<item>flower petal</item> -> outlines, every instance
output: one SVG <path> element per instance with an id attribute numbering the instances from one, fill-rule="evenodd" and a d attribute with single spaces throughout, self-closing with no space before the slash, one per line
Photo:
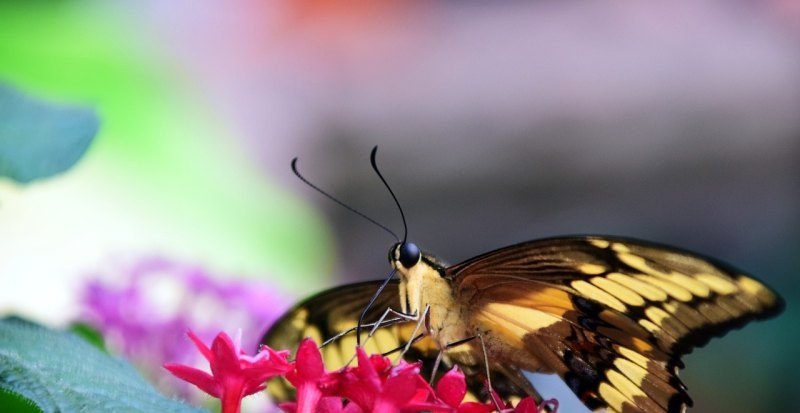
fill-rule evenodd
<path id="1" fill-rule="evenodd" d="M 460 405 L 466 394 L 467 388 L 464 374 L 459 371 L 458 367 L 454 367 L 452 369 L 442 376 L 436 386 L 436 395 L 444 401 L 444 402 L 453 407 L 457 407 Z"/>
<path id="2" fill-rule="evenodd" d="M 306 381 L 297 388 L 297 408 L 298 413 L 313 413 L 318 411 L 318 404 L 322 396 L 322 393 L 315 382 L 311 381 Z"/>
<path id="3" fill-rule="evenodd" d="M 236 352 L 234 344 L 229 336 L 224 332 L 220 332 L 212 342 L 211 349 L 213 360 L 210 365 L 213 375 L 218 378 L 233 375 L 238 375 L 241 371 L 239 356 Z"/>
<path id="4" fill-rule="evenodd" d="M 484 404 L 477 402 L 467 402 L 461 404 L 457 409 L 457 413 L 488 413 L 496 411 L 495 406 L 491 403 Z"/>
<path id="5" fill-rule="evenodd" d="M 344 408 L 342 413 L 364 413 L 364 412 L 358 405 L 358 404 L 350 402 L 351 403 L 346 404 Z"/>
<path id="6" fill-rule="evenodd" d="M 343 405 L 341 397 L 323 397 L 319 402 L 317 406 L 317 412 L 322 413 L 343 413 Z"/>
<path id="7" fill-rule="evenodd" d="M 205 392 L 214 397 L 219 398 L 221 393 L 219 383 L 210 375 L 203 371 L 186 365 L 166 363 L 162 366 L 178 378 L 193 384 Z"/>
<path id="8" fill-rule="evenodd" d="M 205 345 L 202 341 L 192 330 L 187 330 L 187 334 L 190 339 L 208 362 L 211 363 L 213 362 L 213 356 L 210 349 Z"/>
<path id="9" fill-rule="evenodd" d="M 381 382 L 378 370 L 377 371 L 376 366 L 381 369 L 385 368 L 385 363 L 383 363 L 381 359 L 373 357 L 368 357 L 362 347 L 357 347 L 356 351 L 358 360 L 358 367 L 352 370 L 361 381 L 372 390 L 376 391 L 380 388 Z"/>
<path id="10" fill-rule="evenodd" d="M 317 381 L 321 379 L 325 373 L 324 365 L 322 359 L 319 349 L 313 340 L 306 338 L 301 343 L 297 351 L 296 362 L 297 378 L 303 381 Z"/>
<path id="11" fill-rule="evenodd" d="M 278 404 L 278 408 L 285 413 L 296 413 L 297 409 L 297 403 L 295 402 L 283 402 Z"/>

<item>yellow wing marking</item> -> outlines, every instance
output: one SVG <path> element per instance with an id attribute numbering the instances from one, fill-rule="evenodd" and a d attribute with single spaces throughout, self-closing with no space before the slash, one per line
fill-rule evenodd
<path id="1" fill-rule="evenodd" d="M 647 397 L 647 396 L 638 385 L 635 384 L 622 374 L 614 370 L 608 370 L 606 375 L 610 383 L 620 390 L 622 394 L 628 396 L 628 399 L 633 402 L 632 396 L 640 396 Z"/>
<path id="2" fill-rule="evenodd" d="M 612 249 L 616 252 L 630 252 L 630 248 L 629 247 L 621 243 L 616 242 L 612 244 Z"/>
<path id="3" fill-rule="evenodd" d="M 741 288 L 748 293 L 756 297 L 764 306 L 772 305 L 779 299 L 773 292 L 757 281 L 744 275 L 740 275 L 737 280 Z"/>
<path id="4" fill-rule="evenodd" d="M 664 279 L 650 275 L 645 275 L 635 275 L 636 279 L 648 283 L 661 289 L 670 296 L 681 301 L 687 302 L 692 300 L 692 294 L 686 289 L 672 282 L 664 280 Z"/>
<path id="5" fill-rule="evenodd" d="M 588 263 L 584 263 L 577 266 L 578 270 L 586 274 L 590 275 L 594 275 L 601 274 L 607 271 L 607 267 L 597 264 Z"/>
<path id="6" fill-rule="evenodd" d="M 607 306 L 621 312 L 626 312 L 626 307 L 622 302 L 612 295 L 592 284 L 584 280 L 578 280 L 571 283 L 572 287 L 586 297 L 606 305 Z"/>
<path id="7" fill-rule="evenodd" d="M 609 383 L 621 394 L 626 398 L 625 405 L 622 411 L 627 412 L 643 411 L 650 412 L 660 412 L 662 409 L 649 395 L 645 393 L 640 384 L 636 384 L 619 372 L 615 370 L 609 370 L 605 373 Z"/>
<path id="8" fill-rule="evenodd" d="M 693 330 L 700 328 L 706 324 L 707 319 L 695 309 L 688 305 L 675 300 L 672 300 L 663 304 L 663 308 L 675 317 L 677 318 L 689 328 Z"/>
<path id="9" fill-rule="evenodd" d="M 665 280 L 673 282 L 685 288 L 695 295 L 704 298 L 709 297 L 711 290 L 707 285 L 697 280 L 682 273 L 673 271 L 668 275 L 658 275 L 665 279 Z"/>
<path id="10" fill-rule="evenodd" d="M 706 273 L 701 273 L 694 275 L 698 280 L 709 287 L 717 294 L 724 295 L 736 293 L 739 290 L 735 284 L 722 277 Z"/>
<path id="11" fill-rule="evenodd" d="M 638 280 L 628 275 L 620 273 L 612 273 L 607 276 L 607 278 L 627 287 L 636 292 L 648 300 L 653 301 L 663 301 L 668 298 L 666 293 L 662 290 L 647 283 Z"/>
<path id="12" fill-rule="evenodd" d="M 645 319 L 643 319 L 637 322 L 649 332 L 653 333 L 654 335 L 659 334 L 661 333 L 661 329 L 654 323 L 649 320 Z"/>
<path id="13" fill-rule="evenodd" d="M 678 338 L 689 333 L 689 329 L 675 317 L 658 307 L 652 306 L 645 310 L 645 315 L 657 325 L 673 337 Z"/>
<path id="14" fill-rule="evenodd" d="M 623 404 L 627 401 L 624 395 L 611 385 L 605 382 L 600 384 L 598 390 L 600 395 L 610 408 L 620 412 L 623 410 Z"/>
<path id="15" fill-rule="evenodd" d="M 614 361 L 614 366 L 632 382 L 638 386 L 641 386 L 645 381 L 647 374 L 647 370 L 631 361 L 626 359 L 618 359 Z"/>
<path id="16" fill-rule="evenodd" d="M 491 315 L 517 327 L 524 334 L 540 329 L 548 327 L 560 321 L 560 318 L 548 313 L 531 308 L 521 307 L 514 305 L 503 303 L 495 303 L 487 303 L 482 309 L 481 312 Z"/>
<path id="17" fill-rule="evenodd" d="M 519 307 L 533 308 L 559 316 L 563 316 L 565 312 L 574 310 L 569 293 L 563 290 L 557 288 L 545 286 L 537 283 L 526 283 L 522 285 L 518 283 L 499 283 L 487 287 L 481 290 L 480 294 L 475 297 L 482 302 L 495 302 L 512 304 Z"/>
<path id="18" fill-rule="evenodd" d="M 638 294 L 621 284 L 605 277 L 594 277 L 589 281 L 593 284 L 611 294 L 615 296 L 626 304 L 634 306 L 643 306 L 645 303 L 644 299 Z"/>

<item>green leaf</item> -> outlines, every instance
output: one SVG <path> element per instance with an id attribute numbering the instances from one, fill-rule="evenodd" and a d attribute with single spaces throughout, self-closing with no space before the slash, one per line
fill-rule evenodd
<path id="1" fill-rule="evenodd" d="M 102 351 L 108 353 L 104 338 L 101 332 L 89 324 L 81 322 L 74 322 L 69 327 L 69 331 L 82 338 Z"/>
<path id="2" fill-rule="evenodd" d="M 0 406 L 2 406 L 4 412 L 25 413 L 43 413 L 32 401 L 17 393 L 0 387 Z"/>
<path id="3" fill-rule="evenodd" d="M 6 85 L 0 84 L 0 176 L 5 176 L 22 183 L 26 183 L 62 172 L 71 167 L 84 153 L 99 129 L 99 121 L 93 110 L 81 107 L 61 105 L 43 102 L 29 97 Z"/>
<path id="4" fill-rule="evenodd" d="M 127 363 L 106 354 L 73 333 L 54 331 L 18 318 L 0 319 L 0 393 L 8 393 L 17 398 L 17 402 L 24 405 L 26 399 L 32 402 L 45 413 L 100 412 L 155 412 L 198 413 L 207 411 L 189 406 L 179 401 L 169 399 L 160 394 Z"/>

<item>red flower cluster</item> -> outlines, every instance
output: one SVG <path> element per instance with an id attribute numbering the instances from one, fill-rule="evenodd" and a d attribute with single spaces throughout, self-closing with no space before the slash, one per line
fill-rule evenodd
<path id="1" fill-rule="evenodd" d="M 255 357 L 247 357 L 225 333 L 219 333 L 209 350 L 193 333 L 189 331 L 189 336 L 210 364 L 212 374 L 184 365 L 164 364 L 166 368 L 176 376 L 197 386 L 204 391 L 222 400 L 222 413 L 239 413 L 242 398 L 264 389 L 266 380 L 282 374 L 297 390 L 297 401 L 280 404 L 280 408 L 286 413 L 367 413 L 419 412 L 450 413 L 487 413 L 497 411 L 496 406 L 503 412 L 524 413 L 537 413 L 544 409 L 528 396 L 515 407 L 503 402 L 494 394 L 495 403 L 463 402 L 467 389 L 464 375 L 456 367 L 444 375 L 433 389 L 419 373 L 419 364 L 402 362 L 393 366 L 388 358 L 381 355 L 368 356 L 361 347 L 357 348 L 358 366 L 326 373 L 318 347 L 312 340 L 306 339 L 300 345 L 294 362 L 287 362 L 288 351 L 276 351 L 264 346 Z M 554 399 L 545 402 L 555 413 L 559 404 Z"/>

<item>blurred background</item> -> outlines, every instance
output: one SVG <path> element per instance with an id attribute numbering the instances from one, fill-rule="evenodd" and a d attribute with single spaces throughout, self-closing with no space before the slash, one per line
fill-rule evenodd
<path id="1" fill-rule="evenodd" d="M 385 256 L 393 240 L 374 226 L 327 201 L 292 176 L 288 161 L 299 155 L 299 167 L 310 180 L 398 232 L 403 230 L 398 211 L 369 165 L 369 150 L 379 144 L 378 163 L 401 201 L 409 223 L 409 239 L 451 263 L 518 241 L 564 234 L 595 233 L 630 236 L 671 244 L 723 259 L 761 278 L 781 293 L 789 306 L 780 318 L 750 325 L 688 356 L 683 377 L 695 401 L 694 412 L 800 411 L 797 390 L 800 281 L 800 6 L 793 0 L 636 3 L 632 1 L 543 2 L 289 1 L 78 1 L 0 2 L 0 81 L 41 99 L 94 106 L 101 118 L 101 131 L 82 160 L 65 174 L 24 187 L 0 180 L 0 309 L 59 326 L 79 318 L 145 337 L 190 308 L 189 326 L 236 329 L 255 341 L 268 321 L 298 298 L 345 281 L 381 278 L 388 270 Z M 137 311 L 119 310 L 124 299 Z"/>

